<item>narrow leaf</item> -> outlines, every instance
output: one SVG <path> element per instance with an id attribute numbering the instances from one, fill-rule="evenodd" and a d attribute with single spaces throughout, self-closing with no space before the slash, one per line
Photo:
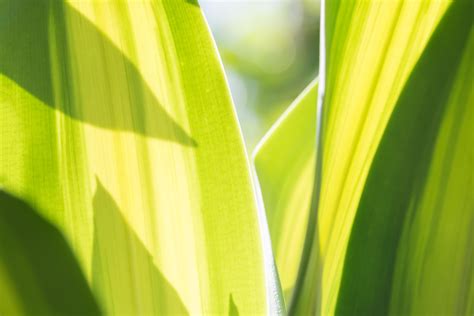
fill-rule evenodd
<path id="1" fill-rule="evenodd" d="M 293 287 L 296 280 L 307 228 L 314 173 L 314 149 L 316 130 L 316 123 L 317 81 L 313 81 L 292 104 L 272 127 L 259 144 L 254 154 L 254 162 L 263 198 L 277 267 L 286 302 L 290 301 Z"/>

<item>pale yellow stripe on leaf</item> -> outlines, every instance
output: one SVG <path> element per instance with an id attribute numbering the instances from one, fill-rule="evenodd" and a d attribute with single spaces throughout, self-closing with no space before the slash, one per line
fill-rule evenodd
<path id="1" fill-rule="evenodd" d="M 396 100 L 409 74 L 446 7 L 448 2 L 427 2 L 409 1 L 405 2 L 385 1 L 354 1 L 351 19 L 347 20 L 349 5 L 344 9 L 344 3 L 340 4 L 333 41 L 337 43 L 344 40 L 343 48 L 334 44 L 336 50 L 328 52 L 329 60 L 326 98 L 324 106 L 328 114 L 325 128 L 323 178 L 319 223 L 323 261 L 323 290 L 322 313 L 333 313 L 339 286 L 346 247 L 352 223 L 358 203 L 372 159 Z"/>

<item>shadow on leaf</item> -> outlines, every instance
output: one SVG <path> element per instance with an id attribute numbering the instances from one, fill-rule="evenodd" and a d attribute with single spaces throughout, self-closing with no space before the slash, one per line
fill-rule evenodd
<path id="1" fill-rule="evenodd" d="M 137 69 L 117 47 L 89 21 L 73 8 L 61 1 L 49 0 L 9 0 L 0 2 L 0 73 L 5 75 L 47 105 L 62 112 L 74 119 L 105 129 L 134 132 L 145 136 L 167 140 L 194 147 L 198 144 L 173 119 L 164 109 Z"/>
<path id="2" fill-rule="evenodd" d="M 116 203 L 100 182 L 97 179 L 97 188 L 93 199 L 94 215 L 94 240 L 93 263 L 93 286 L 105 304 L 106 311 L 110 314 L 143 315 L 184 315 L 188 314 L 177 292 L 156 267 L 151 256 L 145 247 L 125 221 Z"/>
<path id="3" fill-rule="evenodd" d="M 36 315 L 100 315 L 99 309 L 85 279 L 73 254 L 59 230 L 44 219 L 37 212 L 24 202 L 0 190 L 0 283 L 0 314 L 16 314 L 20 309 L 23 314 Z"/>
<path id="4" fill-rule="evenodd" d="M 187 3 L 194 5 L 198 7 L 200 7 L 198 0 L 186 0 Z"/>
<path id="5" fill-rule="evenodd" d="M 239 313 L 238 308 L 234 301 L 233 296 L 231 293 L 229 296 L 229 311 L 228 315 L 231 316 L 239 316 Z"/>

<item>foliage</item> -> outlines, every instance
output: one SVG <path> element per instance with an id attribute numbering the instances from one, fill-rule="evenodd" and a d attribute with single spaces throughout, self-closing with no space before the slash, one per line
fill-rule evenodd
<path id="1" fill-rule="evenodd" d="M 299 129 L 289 128 L 283 133 L 270 135 L 257 153 L 256 168 L 261 170 L 262 191 L 267 193 L 267 208 L 269 223 L 272 240 L 278 241 L 283 236 L 293 236 L 298 224 L 286 226 L 285 218 L 305 218 L 311 195 L 318 200 L 310 210 L 317 219 L 308 223 L 306 242 L 302 252 L 282 262 L 276 258 L 281 280 L 292 278 L 295 272 L 287 270 L 288 260 L 301 261 L 299 274 L 289 306 L 290 313 L 303 314 L 315 313 L 352 315 L 419 314 L 467 315 L 473 313 L 474 291 L 472 236 L 474 220 L 472 190 L 473 107 L 472 70 L 473 39 L 472 24 L 472 3 L 463 1 L 450 2 L 328 1 L 326 9 L 326 71 L 321 73 L 320 93 L 323 112 L 321 146 L 317 156 L 321 164 L 313 180 L 305 174 L 295 177 L 291 170 L 302 168 L 301 163 L 305 158 L 290 158 L 296 150 L 309 160 L 315 153 L 315 142 L 303 143 Z M 305 207 L 284 209 L 288 214 L 282 214 L 282 205 L 289 205 L 298 191 L 304 192 Z M 274 162 L 261 164 L 258 157 L 271 145 Z M 278 178 L 269 184 L 266 178 L 281 174 L 280 164 L 286 165 L 285 182 Z M 316 117 L 301 116 L 300 127 L 316 124 Z M 287 115 L 278 122 L 279 130 L 293 118 Z M 293 107 L 293 111 L 305 106 L 303 101 Z M 297 149 L 287 144 L 303 144 Z M 301 238 L 297 237 L 292 242 L 297 244 Z M 295 184 L 287 187 L 287 180 Z M 280 244 L 275 247 L 278 256 Z"/>
<path id="2" fill-rule="evenodd" d="M 466 315 L 474 313 L 474 199 L 473 195 L 474 97 L 472 65 L 474 38 L 471 1 L 322 1 L 320 73 L 268 132 L 253 154 L 255 173 L 250 166 L 219 57 L 198 3 L 192 0 L 130 1 L 105 1 L 7 0 L 0 2 L 0 306 L 1 315 L 60 314 L 204 314 L 235 315 L 276 314 L 306 315 L 427 314 Z"/>
<path id="3" fill-rule="evenodd" d="M 267 265 L 273 264 L 272 258 L 264 255 L 256 203 L 245 151 L 221 65 L 199 7 L 194 1 L 61 1 L 13 0 L 0 2 L 0 44 L 0 180 L 4 190 L 23 199 L 63 233 L 104 313 L 161 314 L 178 310 L 190 313 L 228 313 L 233 298 L 233 308 L 243 314 L 264 312 L 272 301 L 267 295 Z"/>

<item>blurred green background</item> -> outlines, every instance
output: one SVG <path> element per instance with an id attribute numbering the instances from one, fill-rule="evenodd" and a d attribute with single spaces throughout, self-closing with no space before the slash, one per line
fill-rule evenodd
<path id="1" fill-rule="evenodd" d="M 249 154 L 278 117 L 317 74 L 319 57 L 319 0 L 201 0 L 200 3 L 217 44 L 224 66 Z"/>

